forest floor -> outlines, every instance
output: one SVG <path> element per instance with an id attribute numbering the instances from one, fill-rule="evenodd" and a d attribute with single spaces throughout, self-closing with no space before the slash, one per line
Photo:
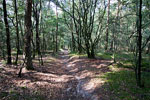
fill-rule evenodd
<path id="1" fill-rule="evenodd" d="M 69 51 L 65 50 L 64 51 L 59 53 L 57 57 L 50 56 L 50 55 L 43 57 L 44 64 L 43 66 L 39 66 L 38 59 L 33 60 L 34 67 L 34 71 L 29 71 L 24 68 L 22 73 L 22 77 L 18 78 L 17 74 L 19 70 L 19 66 L 9 65 L 4 64 L 0 61 L 0 100 L 122 100 L 118 98 L 119 93 L 113 93 L 117 91 L 115 91 L 111 90 L 110 85 L 110 83 L 109 85 L 105 76 L 106 73 L 111 73 L 111 76 L 107 75 L 108 76 L 115 79 L 111 80 L 111 82 L 117 81 L 115 75 L 112 73 L 123 70 L 124 71 L 128 70 L 129 69 L 119 68 L 115 68 L 109 67 L 110 63 L 112 63 L 112 61 L 111 60 L 101 59 L 89 59 L 85 57 L 73 56 L 69 56 L 68 52 Z M 130 97 L 126 95 L 124 96 L 126 97 L 133 98 L 133 99 L 130 100 L 137 100 L 133 97 L 138 95 L 134 94 Z M 121 87 L 123 91 L 131 92 L 125 87 Z M 119 73 L 117 77 L 123 73 L 117 72 Z M 128 78 L 132 75 L 128 72 L 127 75 L 131 75 Z M 124 100 L 128 100 L 127 98 L 125 99 L 121 99 Z M 121 86 L 123 85 L 124 86 L 124 82 Z"/>

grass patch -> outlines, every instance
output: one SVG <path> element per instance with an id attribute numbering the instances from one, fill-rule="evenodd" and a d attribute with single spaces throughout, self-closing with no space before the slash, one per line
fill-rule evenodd
<path id="1" fill-rule="evenodd" d="M 87 57 L 87 54 L 82 53 L 84 54 L 80 54 L 77 52 L 71 52 L 70 51 L 69 56 L 76 56 L 83 57 Z"/>
<path id="2" fill-rule="evenodd" d="M 139 88 L 136 84 L 136 80 L 134 70 L 124 69 L 120 70 L 122 68 L 131 68 L 133 69 L 135 67 L 133 66 L 134 62 L 133 59 L 134 57 L 132 53 L 128 53 L 124 52 L 125 53 L 119 53 L 115 54 L 115 56 L 117 63 L 110 67 L 111 70 L 112 68 L 112 72 L 109 72 L 99 77 L 105 80 L 105 82 L 104 87 L 108 87 L 106 89 L 106 91 L 110 91 L 111 95 L 110 96 L 110 100 L 150 100 L 150 73 L 148 72 L 143 71 L 146 70 L 150 70 L 150 66 L 149 57 L 143 55 L 142 64 L 142 71 L 143 69 L 142 76 L 142 82 L 143 82 L 145 87 L 143 88 Z M 109 53 L 105 53 L 104 52 L 96 54 L 101 58 L 108 59 L 112 60 L 113 58 L 113 54 Z"/>
<path id="3" fill-rule="evenodd" d="M 111 53 L 97 53 L 97 56 L 104 59 L 109 59 L 110 61 L 113 57 L 113 54 Z"/>
<path id="4" fill-rule="evenodd" d="M 145 72 L 142 74 L 144 83 L 145 83 L 145 88 L 140 88 L 136 86 L 136 81 L 134 72 L 129 70 L 124 70 L 120 71 L 117 71 L 111 72 L 104 74 L 101 78 L 105 79 L 106 83 L 108 86 L 107 91 L 110 91 L 113 95 L 114 97 L 112 98 L 118 98 L 120 100 L 150 100 L 150 90 L 149 83 L 150 85 L 150 80 L 148 80 L 150 77 L 150 73 L 147 73 Z"/>
<path id="5" fill-rule="evenodd" d="M 116 59 L 119 60 L 129 60 L 133 59 L 133 54 L 131 53 L 124 52 L 122 53 L 116 53 Z"/>
<path id="6" fill-rule="evenodd" d="M 124 60 L 126 61 L 121 61 L 118 63 L 114 64 L 114 67 L 121 68 L 127 68 L 134 69 L 134 67 L 132 61 L 128 60 Z"/>

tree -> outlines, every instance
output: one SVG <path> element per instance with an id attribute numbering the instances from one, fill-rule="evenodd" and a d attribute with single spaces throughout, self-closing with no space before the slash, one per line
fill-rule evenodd
<path id="1" fill-rule="evenodd" d="M 15 7 L 14 5 L 15 10 L 15 14 L 16 22 L 16 26 L 15 24 L 16 29 L 17 43 L 16 44 L 17 52 L 15 64 L 17 65 L 18 57 L 18 56 L 20 52 L 20 46 L 19 39 L 20 41 L 19 37 L 19 33 L 18 22 L 18 13 L 17 2 L 18 1 L 14 0 L 14 3 Z"/>
<path id="2" fill-rule="evenodd" d="M 25 19 L 25 35 L 24 39 L 25 37 L 24 43 L 25 41 L 25 53 L 26 67 L 28 70 L 32 70 L 33 68 L 32 59 L 31 54 L 32 56 L 31 47 L 31 42 L 32 28 L 32 22 L 31 18 L 32 14 L 32 0 L 27 0 L 26 3 Z"/>
<path id="3" fill-rule="evenodd" d="M 12 64 L 11 59 L 11 50 L 10 37 L 9 24 L 8 25 L 7 15 L 6 2 L 7 1 L 3 0 L 3 5 L 4 19 L 6 31 L 6 35 L 7 39 L 6 38 L 7 50 L 7 56 L 8 54 L 7 60 L 7 64 Z"/>
<path id="4" fill-rule="evenodd" d="M 56 48 L 55 46 L 55 52 L 58 52 L 58 9 L 56 4 L 56 46 L 55 44 Z"/>
<path id="5" fill-rule="evenodd" d="M 110 8 L 110 0 L 108 0 L 108 4 L 107 15 L 107 22 L 106 35 L 106 42 L 105 49 L 107 52 L 108 48 L 108 42 L 109 38 L 108 40 L 109 36 L 109 20 Z"/>
<path id="6" fill-rule="evenodd" d="M 141 67 L 142 53 L 142 32 L 141 34 L 142 26 L 142 0 L 140 0 L 139 9 L 139 17 L 138 15 L 139 19 L 138 17 L 139 21 L 138 32 L 138 63 L 137 76 L 137 80 L 138 78 L 137 82 L 138 86 L 142 87 L 141 86 Z"/>
<path id="7" fill-rule="evenodd" d="M 33 7 L 34 15 L 36 23 L 35 27 L 36 25 L 36 50 L 38 54 L 39 62 L 41 62 L 42 66 L 43 64 L 42 58 L 41 51 L 40 47 L 41 49 L 40 44 L 40 39 L 39 35 L 40 35 L 39 27 L 40 21 L 40 17 L 42 6 L 42 1 L 40 0 L 41 1 L 36 1 L 36 3 L 33 2 Z M 32 42 L 33 46 L 34 46 L 33 40 Z M 38 6 L 38 5 L 40 5 L 39 9 Z"/>

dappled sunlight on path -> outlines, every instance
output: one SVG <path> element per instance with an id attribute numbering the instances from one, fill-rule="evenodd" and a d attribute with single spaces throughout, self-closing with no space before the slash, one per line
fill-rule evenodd
<path id="1" fill-rule="evenodd" d="M 68 52 L 68 51 L 64 50 L 66 51 L 60 52 L 58 57 L 54 57 L 50 56 L 44 58 L 44 64 L 43 66 L 39 66 L 37 61 L 34 61 L 34 66 L 35 70 L 33 71 L 28 71 L 25 69 L 23 69 L 23 74 L 22 78 L 18 78 L 17 76 L 18 68 L 12 66 L 2 67 L 0 77 L 4 77 L 0 80 L 0 91 L 3 91 L 10 92 L 10 90 L 18 94 L 20 98 L 23 98 L 23 95 L 30 95 L 27 97 L 31 98 L 34 96 L 35 98 L 40 95 L 41 100 L 51 100 L 49 99 L 56 100 L 106 100 L 104 89 L 99 87 L 101 87 L 104 83 L 104 79 L 103 81 L 100 77 L 99 79 L 98 76 L 104 73 L 111 71 L 110 69 L 109 71 L 108 65 L 112 62 L 108 60 L 92 59 L 83 58 L 75 57 L 69 57 Z M 100 89 L 102 89 L 98 91 L 102 91 L 100 94 L 95 90 Z"/>

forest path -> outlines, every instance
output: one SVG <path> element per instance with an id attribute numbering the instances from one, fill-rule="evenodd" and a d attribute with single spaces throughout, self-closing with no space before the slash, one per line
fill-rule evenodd
<path id="1" fill-rule="evenodd" d="M 59 53 L 57 57 L 47 56 L 43 57 L 44 62 L 44 66 L 39 66 L 38 61 L 38 59 L 33 60 L 33 62 L 35 69 L 34 71 L 28 71 L 24 69 L 23 70 L 23 74 L 22 78 L 18 78 L 16 74 L 17 74 L 17 72 L 18 68 L 12 65 L 13 66 L 7 66 L 1 65 L 4 66 L 0 68 L 1 71 L 0 76 L 1 77 L 0 82 L 0 92 L 7 92 L 12 91 L 12 97 L 14 97 L 13 94 L 17 94 L 16 98 L 14 99 L 23 100 L 27 100 L 27 98 L 31 98 L 37 100 L 108 100 L 109 95 L 104 86 L 105 82 L 100 76 L 109 71 L 108 65 L 112 62 L 108 60 L 98 59 L 89 59 L 85 57 L 71 56 L 68 55 L 68 51 L 67 50 L 63 50 L 63 51 Z M 8 100 L 8 98 L 4 99 L 2 100 Z M 37 98 L 41 98 L 42 99 L 37 99 Z M 1 100 L 1 96 L 0 94 L 0 98 Z M 17 98 L 22 98 L 20 99 Z"/>
<path id="2" fill-rule="evenodd" d="M 62 60 L 64 64 L 63 67 L 66 71 L 68 75 L 72 75 L 71 76 L 74 81 L 69 83 L 67 89 L 68 94 L 73 94 L 74 96 L 74 97 L 70 99 L 71 100 L 75 99 L 75 100 L 77 100 L 77 98 L 81 100 L 107 100 L 106 93 L 105 95 L 103 86 L 102 88 L 100 87 L 104 84 L 104 80 L 101 79 L 99 75 L 103 75 L 103 73 L 110 71 L 108 67 L 111 61 L 99 59 L 90 59 L 83 57 L 76 57 L 78 56 L 69 57 L 68 52 L 69 51 L 65 50 L 59 54 L 59 57 L 64 60 Z M 76 99 L 74 98 L 76 97 Z"/>

